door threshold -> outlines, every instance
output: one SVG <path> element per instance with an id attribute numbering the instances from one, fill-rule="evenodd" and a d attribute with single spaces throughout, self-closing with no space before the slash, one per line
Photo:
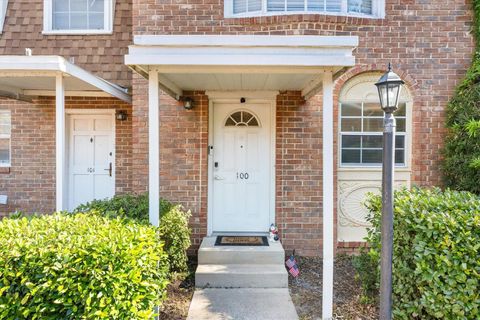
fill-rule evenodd
<path id="1" fill-rule="evenodd" d="M 211 236 L 234 236 L 267 236 L 270 234 L 267 232 L 212 232 Z"/>

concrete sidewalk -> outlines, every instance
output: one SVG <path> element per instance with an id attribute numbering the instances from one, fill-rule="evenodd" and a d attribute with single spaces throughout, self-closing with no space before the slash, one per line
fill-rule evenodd
<path id="1" fill-rule="evenodd" d="M 213 288 L 196 289 L 189 310 L 187 320 L 225 320 L 229 319 L 242 320 L 298 320 L 297 314 L 289 293 L 288 288 L 237 288 L 233 289 Z"/>

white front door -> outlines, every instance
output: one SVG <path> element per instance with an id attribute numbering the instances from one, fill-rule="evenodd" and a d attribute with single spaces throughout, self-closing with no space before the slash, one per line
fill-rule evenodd
<path id="1" fill-rule="evenodd" d="M 271 107 L 267 104 L 214 104 L 213 165 L 213 221 L 212 226 L 214 232 L 267 232 L 271 221 L 271 183 L 272 165 L 271 142 Z"/>
<path id="2" fill-rule="evenodd" d="M 69 136 L 68 145 L 69 152 L 68 159 L 69 164 L 68 176 L 69 184 L 68 201 L 69 209 L 72 210 L 79 205 L 95 199 L 103 199 L 112 197 L 115 192 L 115 141 L 114 114 L 73 114 L 69 116 L 68 127 Z"/>

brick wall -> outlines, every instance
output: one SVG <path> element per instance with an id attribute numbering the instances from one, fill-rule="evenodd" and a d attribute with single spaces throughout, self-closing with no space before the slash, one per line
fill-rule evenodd
<path id="1" fill-rule="evenodd" d="M 353 76 L 369 71 L 384 71 L 388 62 L 392 62 L 395 70 L 405 79 L 414 99 L 412 183 L 426 186 L 441 185 L 440 152 L 443 144 L 445 107 L 456 85 L 465 73 L 470 62 L 473 49 L 473 40 L 469 32 L 471 27 L 471 0 L 449 0 L 441 2 L 406 0 L 386 0 L 386 19 L 368 19 L 320 15 L 289 15 L 253 18 L 223 19 L 223 0 L 182 0 L 171 2 L 159 0 L 134 0 L 133 5 L 133 34 L 233 34 L 294 35 L 359 35 L 360 44 L 354 52 L 358 64 L 335 81 L 335 120 L 338 116 L 338 95 L 343 84 Z M 314 255 L 321 254 L 322 228 L 321 209 L 321 160 L 321 96 L 316 96 L 306 102 L 301 101 L 298 93 L 286 92 L 279 96 L 277 102 L 277 167 L 277 218 L 287 249 L 300 249 L 303 254 Z M 146 81 L 139 80 L 134 82 L 135 100 L 146 103 Z M 350 246 L 359 246 L 354 244 L 345 244 L 338 248 L 339 252 L 350 251 Z M 138 135 L 143 136 L 145 128 L 139 124 Z M 184 119 L 178 118 L 177 123 L 182 126 Z M 195 216 L 201 224 L 205 219 Z M 134 114 L 138 106 L 134 102 Z M 139 115 L 147 109 L 140 109 Z M 142 185 L 141 179 L 135 183 Z M 195 171 L 194 175 L 203 174 Z"/>
<path id="2" fill-rule="evenodd" d="M 207 156 L 208 134 L 208 99 L 203 92 L 191 92 L 186 94 L 192 97 L 195 102 L 195 108 L 191 110 L 185 110 L 182 103 L 178 102 L 166 95 L 160 95 L 160 194 L 162 198 L 182 204 L 186 209 L 191 211 L 192 215 L 190 222 L 192 230 L 192 242 L 191 255 L 200 244 L 202 237 L 207 233 Z M 148 190 L 148 104 L 146 86 L 147 81 L 134 74 L 133 116 L 133 152 L 134 158 L 133 169 L 134 175 L 132 184 L 134 192 L 144 192 Z"/>
<path id="3" fill-rule="evenodd" d="M 68 59 L 73 57 L 77 65 L 105 79 L 127 87 L 131 85 L 131 72 L 123 63 L 127 48 L 132 43 L 132 0 L 116 0 L 113 34 L 101 35 L 43 35 L 43 6 L 44 0 L 9 0 L 8 9 L 3 31 L 0 35 L 0 55 L 25 55 L 25 48 L 31 48 L 34 55 L 59 55 Z"/>
<path id="4" fill-rule="evenodd" d="M 0 216 L 18 210 L 29 212 L 52 212 L 55 208 L 55 99 L 48 97 L 42 97 L 32 103 L 23 102 L 7 99 L 0 99 L 0 109 L 6 109 L 11 111 L 12 124 L 11 137 L 11 168 L 0 168 L 0 194 L 8 195 L 8 206 L 0 205 Z M 132 121 L 131 106 L 114 98 L 74 97 L 66 97 L 66 109 L 112 109 L 128 111 L 128 121 L 116 121 L 116 193 L 123 193 L 131 191 L 132 169 Z"/>

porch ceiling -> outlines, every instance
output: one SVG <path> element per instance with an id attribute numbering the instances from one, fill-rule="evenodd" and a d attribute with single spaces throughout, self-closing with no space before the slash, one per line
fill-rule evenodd
<path id="1" fill-rule="evenodd" d="M 127 102 L 131 102 L 131 98 L 125 89 L 96 76 L 81 68 L 67 61 L 63 57 L 57 56 L 0 56 L 0 96 L 9 97 L 22 100 L 30 100 L 35 96 L 55 96 L 56 80 L 56 76 L 61 73 L 64 77 L 65 93 L 66 96 L 73 96 L 77 95 L 86 96 L 92 95 L 99 96 L 103 95 L 112 96 Z"/>
<path id="2" fill-rule="evenodd" d="M 325 36 L 311 36 L 217 35 L 159 35 L 157 36 L 135 36 L 133 45 L 129 47 L 129 53 L 125 58 L 125 63 L 146 78 L 151 70 L 158 71 L 160 87 L 177 100 L 185 91 L 196 90 L 220 90 L 224 91 L 249 90 L 300 90 L 305 97 L 313 95 L 320 89 L 324 72 L 336 73 L 344 68 L 355 64 L 355 58 L 351 53 L 358 44 L 358 37 L 344 36 L 335 37 Z"/>

